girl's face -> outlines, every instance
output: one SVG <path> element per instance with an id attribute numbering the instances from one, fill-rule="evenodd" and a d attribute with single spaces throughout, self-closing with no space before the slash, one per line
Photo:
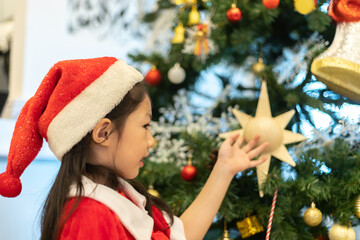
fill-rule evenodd
<path id="1" fill-rule="evenodd" d="M 130 114 L 125 122 L 123 130 L 120 136 L 116 131 L 112 134 L 115 140 L 111 142 L 111 150 L 113 162 L 113 166 L 118 174 L 124 178 L 129 179 L 135 178 L 139 172 L 139 168 L 144 165 L 142 159 L 149 155 L 149 149 L 154 143 L 154 139 L 149 130 L 149 126 L 152 118 L 152 112 L 151 103 L 147 94 L 143 101 L 138 105 L 137 109 Z"/>

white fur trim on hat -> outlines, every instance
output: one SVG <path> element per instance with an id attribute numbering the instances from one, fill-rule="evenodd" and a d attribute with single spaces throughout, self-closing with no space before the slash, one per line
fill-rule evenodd
<path id="1" fill-rule="evenodd" d="M 59 160 L 76 144 L 89 132 L 93 129 L 96 124 L 117 105 L 118 105 L 129 90 L 138 82 L 143 81 L 143 75 L 134 68 L 130 66 L 120 59 L 112 65 L 97 79 L 87 87 L 58 113 L 51 122 L 48 128 L 47 134 L 49 146 Z"/>

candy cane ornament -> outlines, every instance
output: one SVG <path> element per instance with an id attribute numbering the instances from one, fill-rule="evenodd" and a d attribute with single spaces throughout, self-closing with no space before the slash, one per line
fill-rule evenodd
<path id="1" fill-rule="evenodd" d="M 269 240 L 270 239 L 270 235 L 272 224 L 274 212 L 276 204 L 278 189 L 276 186 L 273 198 L 272 203 L 269 219 L 268 224 L 266 235 L 266 236 L 265 240 Z"/>

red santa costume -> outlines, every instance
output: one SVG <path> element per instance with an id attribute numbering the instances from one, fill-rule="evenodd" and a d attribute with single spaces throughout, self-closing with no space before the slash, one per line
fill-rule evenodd
<path id="1" fill-rule="evenodd" d="M 55 64 L 44 78 L 34 96 L 28 100 L 21 111 L 16 123 L 10 146 L 6 171 L 0 175 L 0 195 L 7 197 L 15 197 L 20 194 L 22 187 L 20 177 L 29 164 L 33 161 L 42 147 L 43 139 L 47 141 L 51 150 L 60 161 L 64 155 L 95 127 L 98 122 L 118 104 L 132 87 L 145 78 L 136 69 L 128 65 L 124 61 L 111 57 L 103 57 L 101 58 L 70 60 L 62 61 Z M 60 234 L 60 239 L 100 239 L 173 240 L 182 240 L 186 238 L 181 220 L 176 217 L 172 226 L 168 225 L 168 216 L 153 206 L 153 218 L 148 215 L 144 207 L 146 202 L 145 198 L 126 182 L 121 179 L 122 187 L 120 193 L 100 184 L 96 184 L 87 178 L 83 177 L 84 192 L 80 202 L 76 209 L 65 223 Z M 69 200 L 64 207 L 63 217 L 68 212 L 76 201 L 78 197 L 75 186 L 71 186 L 68 193 Z"/>
<path id="2" fill-rule="evenodd" d="M 60 240 L 81 239 L 95 239 L 100 240 L 104 239 L 141 240 L 147 239 L 156 240 L 186 240 L 182 222 L 178 217 L 174 216 L 174 222 L 170 228 L 168 224 L 170 221 L 166 213 L 162 212 L 153 205 L 153 218 L 150 217 L 145 209 L 146 200 L 144 196 L 137 192 L 130 184 L 125 181 L 120 179 L 123 188 L 121 194 L 106 186 L 92 182 L 89 178 L 83 177 L 84 192 L 82 200 L 76 210 L 66 222 L 61 233 Z M 78 197 L 75 184 L 70 188 L 69 197 Z M 75 204 L 76 198 L 71 198 L 65 208 L 65 213 L 70 210 L 72 204 Z"/>

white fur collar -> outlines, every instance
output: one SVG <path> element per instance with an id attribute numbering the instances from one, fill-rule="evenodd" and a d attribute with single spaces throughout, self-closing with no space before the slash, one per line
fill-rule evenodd
<path id="1" fill-rule="evenodd" d="M 124 188 L 122 189 L 124 193 L 129 199 L 128 199 L 112 189 L 104 185 L 95 183 L 83 175 L 82 183 L 83 181 L 84 191 L 83 196 L 93 199 L 102 203 L 111 209 L 118 217 L 124 226 L 132 235 L 137 240 L 150 240 L 153 229 L 154 222 L 152 218 L 148 215 L 146 209 L 145 211 L 146 198 L 138 192 L 127 182 L 121 179 L 120 180 Z M 182 221 L 178 218 L 174 216 L 174 223 L 171 227 L 171 235 L 170 240 L 186 240 Z M 77 196 L 76 185 L 71 185 L 68 197 L 73 197 Z M 164 213 L 165 220 L 169 223 L 169 217 Z"/>

